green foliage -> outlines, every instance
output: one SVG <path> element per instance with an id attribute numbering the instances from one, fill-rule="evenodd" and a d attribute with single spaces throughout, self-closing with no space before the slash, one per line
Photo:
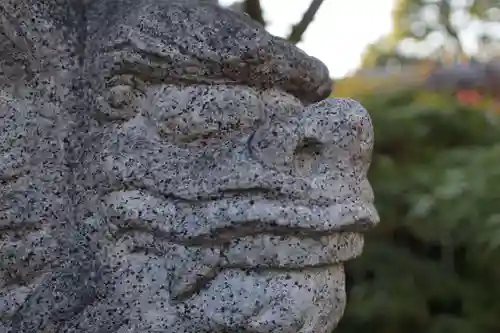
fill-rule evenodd
<path id="1" fill-rule="evenodd" d="M 368 235 L 363 256 L 347 264 L 349 301 L 346 313 L 336 333 L 358 332 L 383 333 L 486 333 L 500 331 L 500 322 L 497 318 L 500 311 L 500 269 L 498 264 L 500 257 L 500 126 L 482 112 L 459 105 L 453 100 L 438 96 L 429 96 L 408 90 L 387 94 L 375 94 L 358 98 L 371 113 L 375 130 L 376 143 L 372 168 L 369 176 L 376 196 L 376 204 L 381 216 L 381 224 Z"/>

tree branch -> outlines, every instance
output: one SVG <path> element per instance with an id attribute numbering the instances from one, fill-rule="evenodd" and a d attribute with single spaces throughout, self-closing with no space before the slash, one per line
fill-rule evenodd
<path id="1" fill-rule="evenodd" d="M 248 14 L 252 19 L 260 23 L 265 27 L 266 23 L 263 17 L 263 13 L 262 8 L 260 2 L 260 0 L 245 0 L 243 4 L 243 8 L 244 12 Z"/>
<path id="2" fill-rule="evenodd" d="M 448 1 L 450 0 L 445 0 L 440 2 L 439 6 L 440 12 L 440 20 L 446 32 L 455 42 L 457 47 L 457 51 L 459 56 L 465 55 L 463 46 L 462 41 L 457 30 L 453 26 L 451 22 L 452 11 L 450 3 Z"/>
<path id="3" fill-rule="evenodd" d="M 313 0 L 307 10 L 304 14 L 302 18 L 298 23 L 293 26 L 287 40 L 295 44 L 300 42 L 304 33 L 307 29 L 313 20 L 324 0 Z"/>

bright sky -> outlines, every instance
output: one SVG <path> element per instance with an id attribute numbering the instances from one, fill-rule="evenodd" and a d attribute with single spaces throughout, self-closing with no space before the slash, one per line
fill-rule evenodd
<path id="1" fill-rule="evenodd" d="M 325 0 L 305 34 L 302 42 L 298 46 L 310 55 L 320 59 L 328 66 L 331 76 L 335 78 L 344 76 L 354 69 L 359 65 L 362 53 L 367 46 L 392 30 L 391 15 L 394 0 Z M 286 36 L 293 24 L 297 22 L 308 7 L 312 0 L 260 0 L 265 13 L 265 18 L 270 24 L 267 28 L 272 33 L 279 36 Z M 220 0 L 221 5 L 227 5 L 236 1 L 234 0 Z"/>

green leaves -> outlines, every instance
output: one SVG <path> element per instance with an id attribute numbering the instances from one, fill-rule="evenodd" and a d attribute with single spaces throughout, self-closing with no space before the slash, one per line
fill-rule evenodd
<path id="1" fill-rule="evenodd" d="M 381 224 L 368 235 L 364 255 L 347 265 L 349 296 L 348 310 L 336 332 L 345 332 L 395 333 L 420 332 L 489 333 L 500 329 L 497 316 L 500 311 L 499 261 L 500 257 L 500 126 L 486 117 L 484 112 L 459 105 L 453 99 L 435 95 L 431 96 L 409 90 L 362 97 L 361 102 L 372 114 L 376 141 L 372 168 L 369 175 L 376 197 L 376 204 L 381 216 Z"/>

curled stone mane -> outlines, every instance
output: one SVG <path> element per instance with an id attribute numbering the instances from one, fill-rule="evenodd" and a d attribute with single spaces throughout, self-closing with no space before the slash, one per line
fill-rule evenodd
<path id="1" fill-rule="evenodd" d="M 373 146 L 373 130 L 368 112 L 355 100 L 328 98 L 333 83 L 324 64 L 283 40 L 271 35 L 247 16 L 218 6 L 215 1 L 187 0 L 112 0 L 68 1 L 0 0 L 0 333 L 100 333 L 299 332 L 330 333 L 342 316 L 346 302 L 343 263 L 362 254 L 363 233 L 379 222 L 367 176 Z"/>

